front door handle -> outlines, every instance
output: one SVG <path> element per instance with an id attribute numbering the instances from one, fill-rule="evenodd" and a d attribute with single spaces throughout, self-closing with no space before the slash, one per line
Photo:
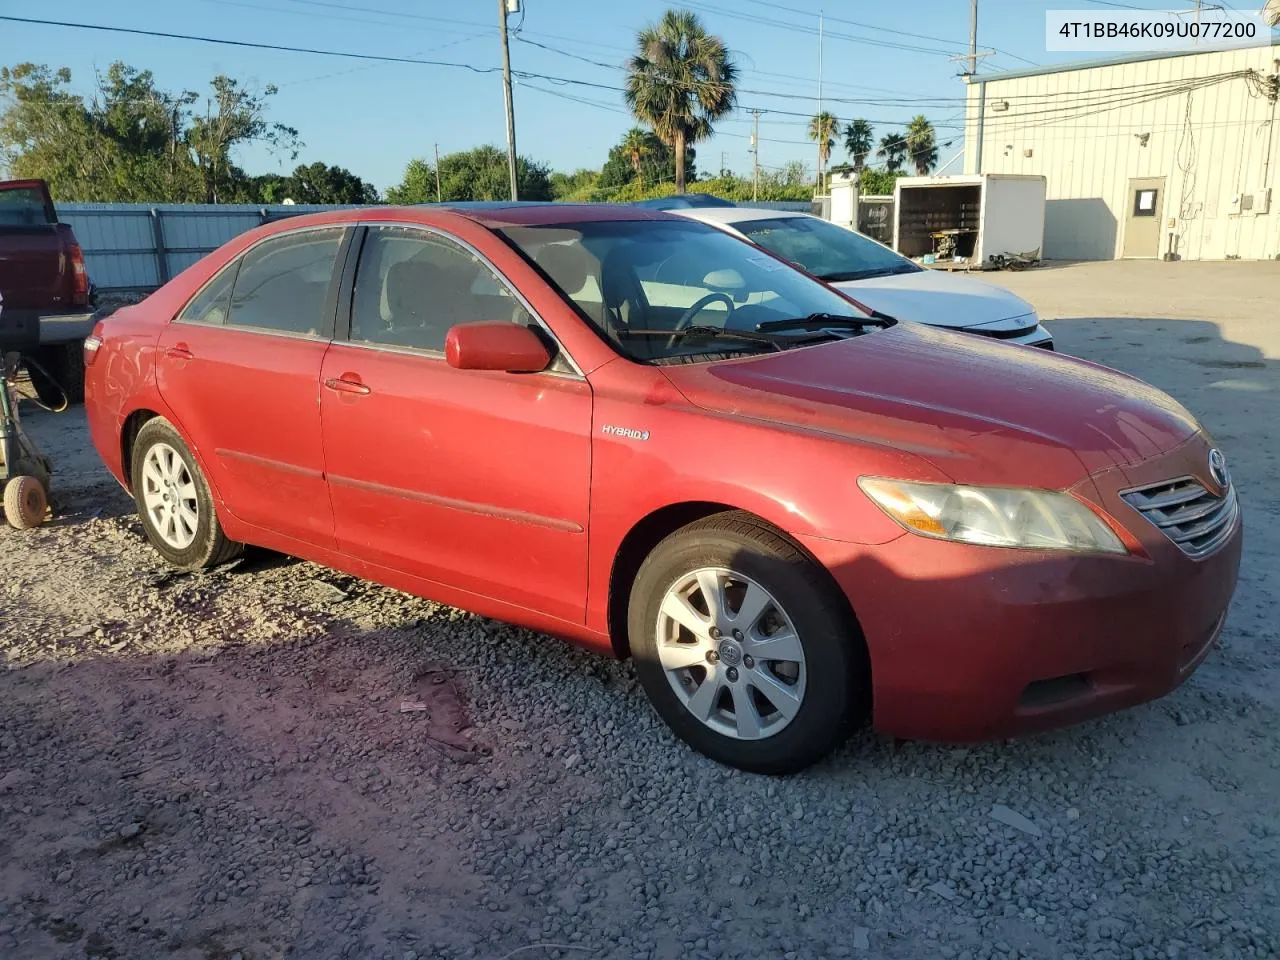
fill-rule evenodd
<path id="1" fill-rule="evenodd" d="M 329 378 L 324 381 L 325 387 L 335 392 L 362 395 L 366 395 L 371 392 L 368 386 L 348 376 L 340 378 Z"/>
<path id="2" fill-rule="evenodd" d="M 165 350 L 165 356 L 171 359 L 180 360 L 189 360 L 194 359 L 193 353 L 187 348 L 185 344 L 178 344 Z"/>

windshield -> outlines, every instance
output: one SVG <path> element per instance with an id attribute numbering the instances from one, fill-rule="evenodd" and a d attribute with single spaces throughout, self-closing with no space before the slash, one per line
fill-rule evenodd
<path id="1" fill-rule="evenodd" d="M 641 220 L 584 222 L 564 225 L 512 226 L 498 231 L 544 271 L 567 299 L 624 355 L 639 361 L 664 361 L 711 354 L 732 354 L 779 349 L 767 336 L 714 336 L 715 329 L 757 332 L 764 323 L 821 315 L 858 319 L 864 317 L 847 299 L 739 239 L 707 225 L 691 221 Z M 693 328 L 696 335 L 682 336 L 677 332 Z M 797 337 L 796 344 L 814 339 Z"/>
<path id="2" fill-rule="evenodd" d="M 922 269 L 907 259 L 877 242 L 831 222 L 814 217 L 797 216 L 735 222 L 733 226 L 757 244 L 790 261 L 800 264 L 811 273 L 829 282 L 863 279 L 900 273 L 913 273 Z"/>

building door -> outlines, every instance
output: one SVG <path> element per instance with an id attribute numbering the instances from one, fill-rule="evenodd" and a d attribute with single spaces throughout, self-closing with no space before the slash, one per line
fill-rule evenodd
<path id="1" fill-rule="evenodd" d="M 1122 258 L 1155 258 L 1159 256 L 1165 178 L 1144 178 L 1129 180 L 1128 199 Z"/>

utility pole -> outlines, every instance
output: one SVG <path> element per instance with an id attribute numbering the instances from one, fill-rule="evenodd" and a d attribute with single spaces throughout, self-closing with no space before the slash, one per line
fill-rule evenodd
<path id="1" fill-rule="evenodd" d="M 969 70 L 970 75 L 976 74 L 977 58 L 978 1 L 979 0 L 971 0 L 970 35 Z"/>
<path id="2" fill-rule="evenodd" d="M 758 200 L 759 184 L 759 165 L 758 160 L 759 146 L 758 129 L 760 112 L 757 108 L 751 111 L 753 118 L 753 131 L 751 135 L 751 151 L 753 155 L 753 202 Z"/>
<path id="3" fill-rule="evenodd" d="M 435 172 L 436 188 L 437 204 L 442 202 L 441 180 L 438 143 L 434 144 L 435 160 Z"/>
<path id="4" fill-rule="evenodd" d="M 500 19 L 500 34 L 503 63 L 503 82 L 506 116 L 507 142 L 511 201 L 518 200 L 516 145 L 508 34 L 507 30 L 508 0 L 498 0 Z M 514 0 L 513 5 L 518 9 L 518 0 Z"/>
<path id="5" fill-rule="evenodd" d="M 819 10 L 819 34 L 818 83 L 818 115 L 820 119 L 823 112 L 823 71 L 824 19 L 823 12 Z M 818 179 L 818 191 L 820 196 L 825 193 L 824 183 L 825 165 L 823 157 L 823 145 L 820 141 L 819 148 Z M 820 136 L 826 131 L 819 128 L 818 132 Z"/>

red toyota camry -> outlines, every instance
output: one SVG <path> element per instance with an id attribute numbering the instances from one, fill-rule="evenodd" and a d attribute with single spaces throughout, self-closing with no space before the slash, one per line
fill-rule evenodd
<path id="1" fill-rule="evenodd" d="M 252 543 L 631 658 L 654 707 L 677 735 L 710 757 L 745 769 L 786 773 L 818 760 L 867 716 L 884 734 L 955 741 L 1002 737 L 1073 722 L 1167 694 L 1203 660 L 1221 628 L 1236 580 L 1242 541 L 1240 511 L 1223 456 L 1193 417 L 1171 398 L 1136 379 L 1078 359 L 881 317 L 755 246 L 703 224 L 635 207 L 500 204 L 340 211 L 292 219 L 248 232 L 188 269 L 149 298 L 102 321 L 86 344 L 86 404 L 94 443 L 109 469 L 133 496 L 149 540 L 167 561 L 186 570 L 221 564 Z"/>

